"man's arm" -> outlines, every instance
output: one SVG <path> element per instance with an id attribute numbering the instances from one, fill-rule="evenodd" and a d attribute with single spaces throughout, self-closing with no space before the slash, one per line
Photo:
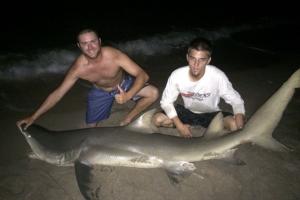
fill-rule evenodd
<path id="1" fill-rule="evenodd" d="M 223 76 L 220 82 L 220 93 L 221 97 L 225 100 L 225 102 L 231 105 L 234 114 L 234 118 L 238 129 L 239 129 L 243 128 L 245 121 L 245 110 L 244 101 L 240 95 L 233 87 L 227 76 L 224 73 Z"/>
<path id="2" fill-rule="evenodd" d="M 176 110 L 174 106 L 174 102 L 178 99 L 179 91 L 177 87 L 176 88 L 178 78 L 176 74 L 176 73 L 173 72 L 168 79 L 165 89 L 164 89 L 160 103 L 161 107 L 165 112 L 168 117 L 172 120 L 180 134 L 182 136 L 187 138 L 192 137 L 191 131 L 190 130 L 190 126 L 187 124 L 182 123 L 182 121 L 178 118 Z"/>
<path id="3" fill-rule="evenodd" d="M 125 71 L 132 76 L 136 78 L 132 86 L 127 92 L 121 93 L 123 95 L 116 95 L 116 101 L 121 104 L 125 103 L 132 98 L 135 94 L 139 92 L 140 90 L 149 79 L 149 77 L 147 73 L 138 65 L 131 59 L 126 55 L 120 51 L 117 51 L 116 61 L 119 66 Z"/>
<path id="4" fill-rule="evenodd" d="M 30 116 L 17 122 L 17 124 L 19 127 L 23 124 L 26 124 L 25 129 L 29 126 L 43 114 L 56 105 L 56 104 L 66 93 L 66 92 L 70 90 L 70 89 L 75 83 L 78 79 L 77 76 L 75 76 L 74 70 L 71 70 L 66 76 L 64 80 L 61 85 L 54 90 L 46 99 L 36 111 Z"/>

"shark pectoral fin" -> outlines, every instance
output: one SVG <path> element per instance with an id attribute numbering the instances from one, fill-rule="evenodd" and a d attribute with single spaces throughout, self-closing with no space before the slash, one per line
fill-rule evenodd
<path id="1" fill-rule="evenodd" d="M 269 149 L 274 151 L 278 151 L 283 152 L 292 151 L 292 149 L 279 142 L 272 137 L 273 136 L 267 135 L 263 135 L 258 137 L 252 140 L 253 143 L 258 145 L 264 148 Z"/>
<path id="2" fill-rule="evenodd" d="M 92 177 L 93 177 L 92 173 L 93 167 L 90 165 L 88 165 L 79 161 L 76 161 L 74 165 L 75 169 L 75 173 L 78 186 L 82 195 L 83 195 L 86 200 L 95 199 L 99 199 L 98 196 L 99 196 L 100 186 L 97 186 L 95 189 L 92 185 Z"/>
<path id="3" fill-rule="evenodd" d="M 166 169 L 167 173 L 168 176 L 172 184 L 176 184 L 180 183 L 183 179 L 191 175 L 196 168 L 194 164 L 192 163 L 187 162 L 183 161 L 178 161 L 180 162 L 168 162 L 164 164 L 164 168 Z"/>

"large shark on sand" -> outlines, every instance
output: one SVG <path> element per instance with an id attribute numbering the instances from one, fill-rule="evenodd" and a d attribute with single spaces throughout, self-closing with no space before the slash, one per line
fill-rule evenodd
<path id="1" fill-rule="evenodd" d="M 180 177 L 191 174 L 195 168 L 193 162 L 204 160 L 222 158 L 231 155 L 238 145 L 250 142 L 275 151 L 284 151 L 288 149 L 272 137 L 272 133 L 280 120 L 285 109 L 292 97 L 296 88 L 300 88 L 300 68 L 254 113 L 243 129 L 229 134 L 214 137 L 222 128 L 221 114 L 217 115 L 211 124 L 203 137 L 187 139 L 179 137 L 160 134 L 141 134 L 140 132 L 152 131 L 151 126 L 145 126 L 144 120 L 146 115 L 150 116 L 154 113 L 150 111 L 137 120 L 128 127 L 104 127 L 64 131 L 52 131 L 37 125 L 32 125 L 26 130 L 19 129 L 25 137 L 32 150 L 35 157 L 46 162 L 60 166 L 75 165 L 75 171 L 78 184 L 82 195 L 87 199 L 92 199 L 91 191 L 89 187 L 90 175 L 93 166 L 98 165 L 121 166 L 141 168 L 164 168 L 171 179 L 176 181 Z"/>

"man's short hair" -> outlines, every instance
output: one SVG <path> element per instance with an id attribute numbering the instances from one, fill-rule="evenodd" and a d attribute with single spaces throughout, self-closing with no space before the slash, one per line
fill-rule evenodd
<path id="1" fill-rule="evenodd" d="M 86 33 L 95 33 L 98 38 L 99 38 L 99 35 L 96 30 L 87 28 L 88 29 L 84 29 L 79 32 L 77 36 L 77 42 L 79 42 L 79 36 Z"/>
<path id="2" fill-rule="evenodd" d="M 213 50 L 213 46 L 210 40 L 207 39 L 202 37 L 198 37 L 194 39 L 190 42 L 188 49 L 188 53 L 193 49 L 197 50 L 198 51 L 205 51 L 209 52 L 210 57 L 211 55 Z"/>

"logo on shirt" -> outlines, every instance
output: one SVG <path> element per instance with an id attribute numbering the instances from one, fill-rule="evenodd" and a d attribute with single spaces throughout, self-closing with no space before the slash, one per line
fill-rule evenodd
<path id="1" fill-rule="evenodd" d="M 183 93 L 184 92 L 180 93 L 182 97 L 190 98 L 194 100 L 202 101 L 206 98 L 207 98 L 212 94 L 210 93 L 195 93 L 191 92 Z"/>

